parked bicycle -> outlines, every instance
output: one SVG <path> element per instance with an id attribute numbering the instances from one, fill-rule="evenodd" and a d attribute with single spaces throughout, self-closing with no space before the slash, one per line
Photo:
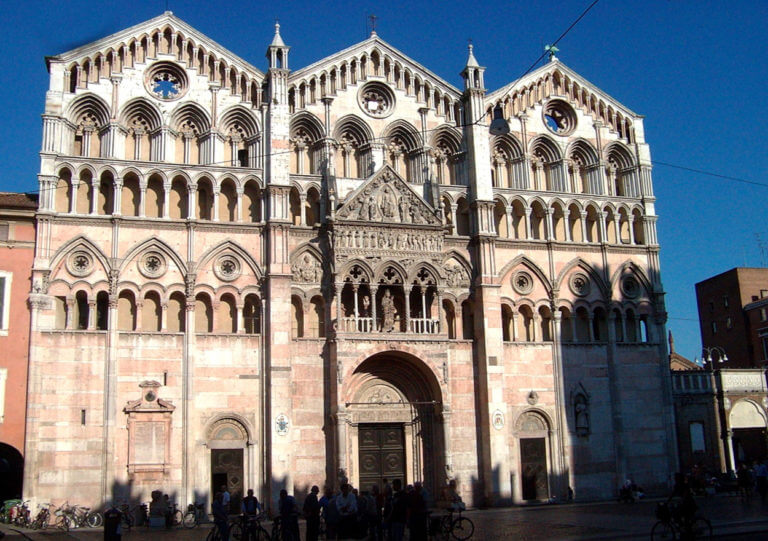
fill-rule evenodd
<path id="1" fill-rule="evenodd" d="M 78 505 L 71 506 L 66 502 L 54 511 L 54 514 L 57 518 L 56 523 L 56 527 L 64 531 L 75 528 L 86 526 L 90 528 L 95 528 L 103 525 L 103 516 L 100 512 L 94 511 L 92 512 L 89 507 L 77 506 Z"/>
<path id="2" fill-rule="evenodd" d="M 433 539 L 464 541 L 471 538 L 474 533 L 474 524 L 469 518 L 462 516 L 463 509 L 461 505 L 449 509 L 447 514 L 430 519 L 430 534 Z"/>
<path id="3" fill-rule="evenodd" d="M 231 521 L 229 525 L 230 539 L 237 541 L 263 541 L 277 539 L 262 526 L 261 522 L 265 517 L 264 512 L 257 515 L 243 515 Z"/>
<path id="4" fill-rule="evenodd" d="M 10 523 L 20 527 L 29 527 L 32 521 L 31 518 L 31 513 L 28 506 L 29 502 L 28 500 L 24 501 L 19 501 L 11 508 L 10 515 Z"/>
<path id="5" fill-rule="evenodd" d="M 652 541 L 670 541 L 679 540 L 683 541 L 704 540 L 708 540 L 712 539 L 712 527 L 710 522 L 705 518 L 699 515 L 695 515 L 690 519 L 687 520 L 680 511 L 678 505 L 669 505 L 662 502 L 657 505 L 656 514 L 658 520 L 652 529 L 651 534 Z"/>
<path id="6" fill-rule="evenodd" d="M 198 526 L 201 524 L 210 522 L 208 515 L 205 511 L 203 503 L 197 503 L 193 504 L 189 504 L 187 508 L 187 512 L 184 514 L 182 523 L 185 528 L 193 528 Z"/>
<path id="7" fill-rule="evenodd" d="M 38 512 L 35 517 L 35 519 L 31 522 L 30 527 L 36 530 L 41 529 L 47 529 L 49 525 L 50 517 L 50 503 L 43 503 L 38 505 Z"/>
<path id="8" fill-rule="evenodd" d="M 2 507 L 0 507 L 0 521 L 4 523 L 10 523 L 14 517 L 12 515 L 14 507 L 19 504 L 23 501 L 19 499 L 11 499 L 3 502 Z"/>

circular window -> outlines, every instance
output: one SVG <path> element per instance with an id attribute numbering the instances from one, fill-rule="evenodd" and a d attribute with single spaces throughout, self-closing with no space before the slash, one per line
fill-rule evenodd
<path id="1" fill-rule="evenodd" d="M 513 277 L 512 281 L 512 285 L 516 292 L 520 294 L 526 294 L 531 292 L 533 288 L 533 280 L 529 273 L 525 271 L 518 271 Z"/>
<path id="2" fill-rule="evenodd" d="M 560 136 L 566 136 L 571 134 L 575 130 L 577 122 L 575 110 L 567 103 L 561 100 L 551 100 L 545 106 L 543 110 L 543 120 L 547 128 L 553 133 Z"/>
<path id="3" fill-rule="evenodd" d="M 634 298 L 638 296 L 640 291 L 640 287 L 635 277 L 631 276 L 627 276 L 622 279 L 621 284 L 621 288 L 622 292 L 626 297 L 630 298 Z"/>
<path id="4" fill-rule="evenodd" d="M 358 94 L 358 101 L 361 108 L 367 115 L 377 118 L 383 118 L 389 116 L 393 110 L 395 102 L 395 96 L 390 87 L 385 84 L 378 82 L 370 82 L 362 87 Z"/>
<path id="5" fill-rule="evenodd" d="M 232 281 L 239 277 L 241 273 L 241 267 L 238 259 L 231 255 L 224 255 L 217 259 L 214 265 L 214 274 L 220 279 L 226 281 Z"/>
<path id="6" fill-rule="evenodd" d="M 152 278 L 156 278 L 161 276 L 165 273 L 166 267 L 165 259 L 159 252 L 147 252 L 139 259 L 138 266 L 139 270 L 145 277 Z"/>
<path id="7" fill-rule="evenodd" d="M 578 296 L 583 297 L 589 294 L 590 290 L 590 283 L 589 279 L 585 274 L 581 273 L 574 273 L 569 280 L 569 287 L 573 293 Z"/>
<path id="8" fill-rule="evenodd" d="M 147 402 L 151 402 L 155 400 L 156 399 L 156 395 L 155 392 L 150 390 L 145 395 L 145 399 Z"/>
<path id="9" fill-rule="evenodd" d="M 67 269 L 72 275 L 82 277 L 89 275 L 93 270 L 93 258 L 88 252 L 82 251 L 76 251 L 67 259 Z"/>
<path id="10" fill-rule="evenodd" d="M 178 99 L 184 95 L 188 89 L 188 80 L 185 70 L 176 64 L 171 62 L 157 62 L 150 67 L 146 72 L 145 77 L 145 85 L 150 94 L 159 99 L 166 101 L 170 101 Z"/>

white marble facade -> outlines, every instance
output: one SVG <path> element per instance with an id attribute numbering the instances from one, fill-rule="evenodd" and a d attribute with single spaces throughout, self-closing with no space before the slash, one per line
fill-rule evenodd
<path id="1" fill-rule="evenodd" d="M 154 488 L 170 493 L 182 504 L 206 499 L 224 482 L 236 493 L 252 487 L 263 500 L 285 487 L 301 496 L 312 484 L 336 486 L 342 477 L 363 488 L 383 477 L 425 482 L 435 494 L 452 477 L 471 506 L 566 497 L 570 486 L 579 500 L 611 497 L 627 476 L 650 490 L 664 486 L 674 465 L 674 443 L 650 154 L 640 117 L 555 59 L 516 82 L 489 93 L 471 47 L 457 87 L 413 61 L 373 33 L 366 41 L 296 71 L 277 27 L 263 72 L 168 13 L 93 43 L 47 59 L 51 82 L 45 102 L 36 257 L 33 273 L 25 497 L 92 504 L 123 498 L 146 501 Z M 510 132 L 492 137 L 488 127 L 497 107 Z"/>

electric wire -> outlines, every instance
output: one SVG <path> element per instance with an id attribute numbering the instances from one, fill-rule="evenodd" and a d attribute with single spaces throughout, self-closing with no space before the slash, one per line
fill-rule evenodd
<path id="1" fill-rule="evenodd" d="M 464 124 L 456 124 L 453 126 L 442 125 L 435 128 L 424 129 L 419 132 L 423 134 L 436 131 L 457 129 L 471 126 L 479 124 L 488 114 L 491 109 L 487 109 L 476 121 Z M 588 13 L 600 0 L 594 0 L 560 35 L 552 44 L 554 48 Z M 530 73 L 550 51 L 544 51 L 524 72 L 511 83 L 505 86 L 513 87 L 523 78 Z M 200 165 L 211 166 L 232 166 L 232 159 Z M 264 154 L 263 158 L 275 156 L 283 154 L 292 154 L 293 150 L 285 150 Z M 367 143 L 374 142 L 387 142 L 390 136 L 380 136 L 374 137 Z M 39 194 L 43 190 L 38 189 L 21 193 L 28 195 Z M 61 188 L 57 186 L 48 190 L 56 190 Z M 180 164 L 183 165 L 191 165 L 189 164 Z"/>

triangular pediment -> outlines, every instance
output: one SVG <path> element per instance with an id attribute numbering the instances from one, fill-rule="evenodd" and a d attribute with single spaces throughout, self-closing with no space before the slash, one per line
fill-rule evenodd
<path id="1" fill-rule="evenodd" d="M 153 37 L 158 32 L 162 33 L 168 30 L 179 35 L 194 47 L 203 49 L 206 53 L 218 59 L 226 61 L 227 65 L 235 67 L 259 79 L 263 79 L 263 72 L 248 62 L 203 34 L 182 20 L 175 16 L 169 10 L 161 15 L 105 37 L 52 57 L 48 57 L 46 61 L 75 62 L 101 54 L 105 55 L 110 51 L 118 51 L 122 46 L 130 47 L 131 42 Z"/>
<path id="2" fill-rule="evenodd" d="M 379 57 L 381 62 L 388 60 L 392 65 L 408 71 L 424 81 L 428 81 L 434 88 L 438 88 L 444 93 L 451 95 L 455 99 L 460 98 L 462 92 L 456 87 L 380 38 L 375 33 L 367 39 L 291 73 L 289 80 L 292 84 L 296 84 L 303 80 L 309 80 L 314 76 L 318 76 L 344 64 L 365 57 L 369 59 L 375 54 Z"/>
<path id="3" fill-rule="evenodd" d="M 405 225 L 414 225 L 443 226 L 434 211 L 418 193 L 387 164 L 348 196 L 345 202 L 336 214 L 338 219 L 352 221 Z"/>
<path id="4" fill-rule="evenodd" d="M 564 99 L 569 102 L 575 107 L 596 118 L 608 112 L 630 118 L 639 116 L 630 109 L 564 64 L 559 60 L 555 59 L 526 75 L 488 94 L 485 99 L 488 105 L 502 105 L 523 96 L 524 107 L 528 108 L 552 98 Z"/>

